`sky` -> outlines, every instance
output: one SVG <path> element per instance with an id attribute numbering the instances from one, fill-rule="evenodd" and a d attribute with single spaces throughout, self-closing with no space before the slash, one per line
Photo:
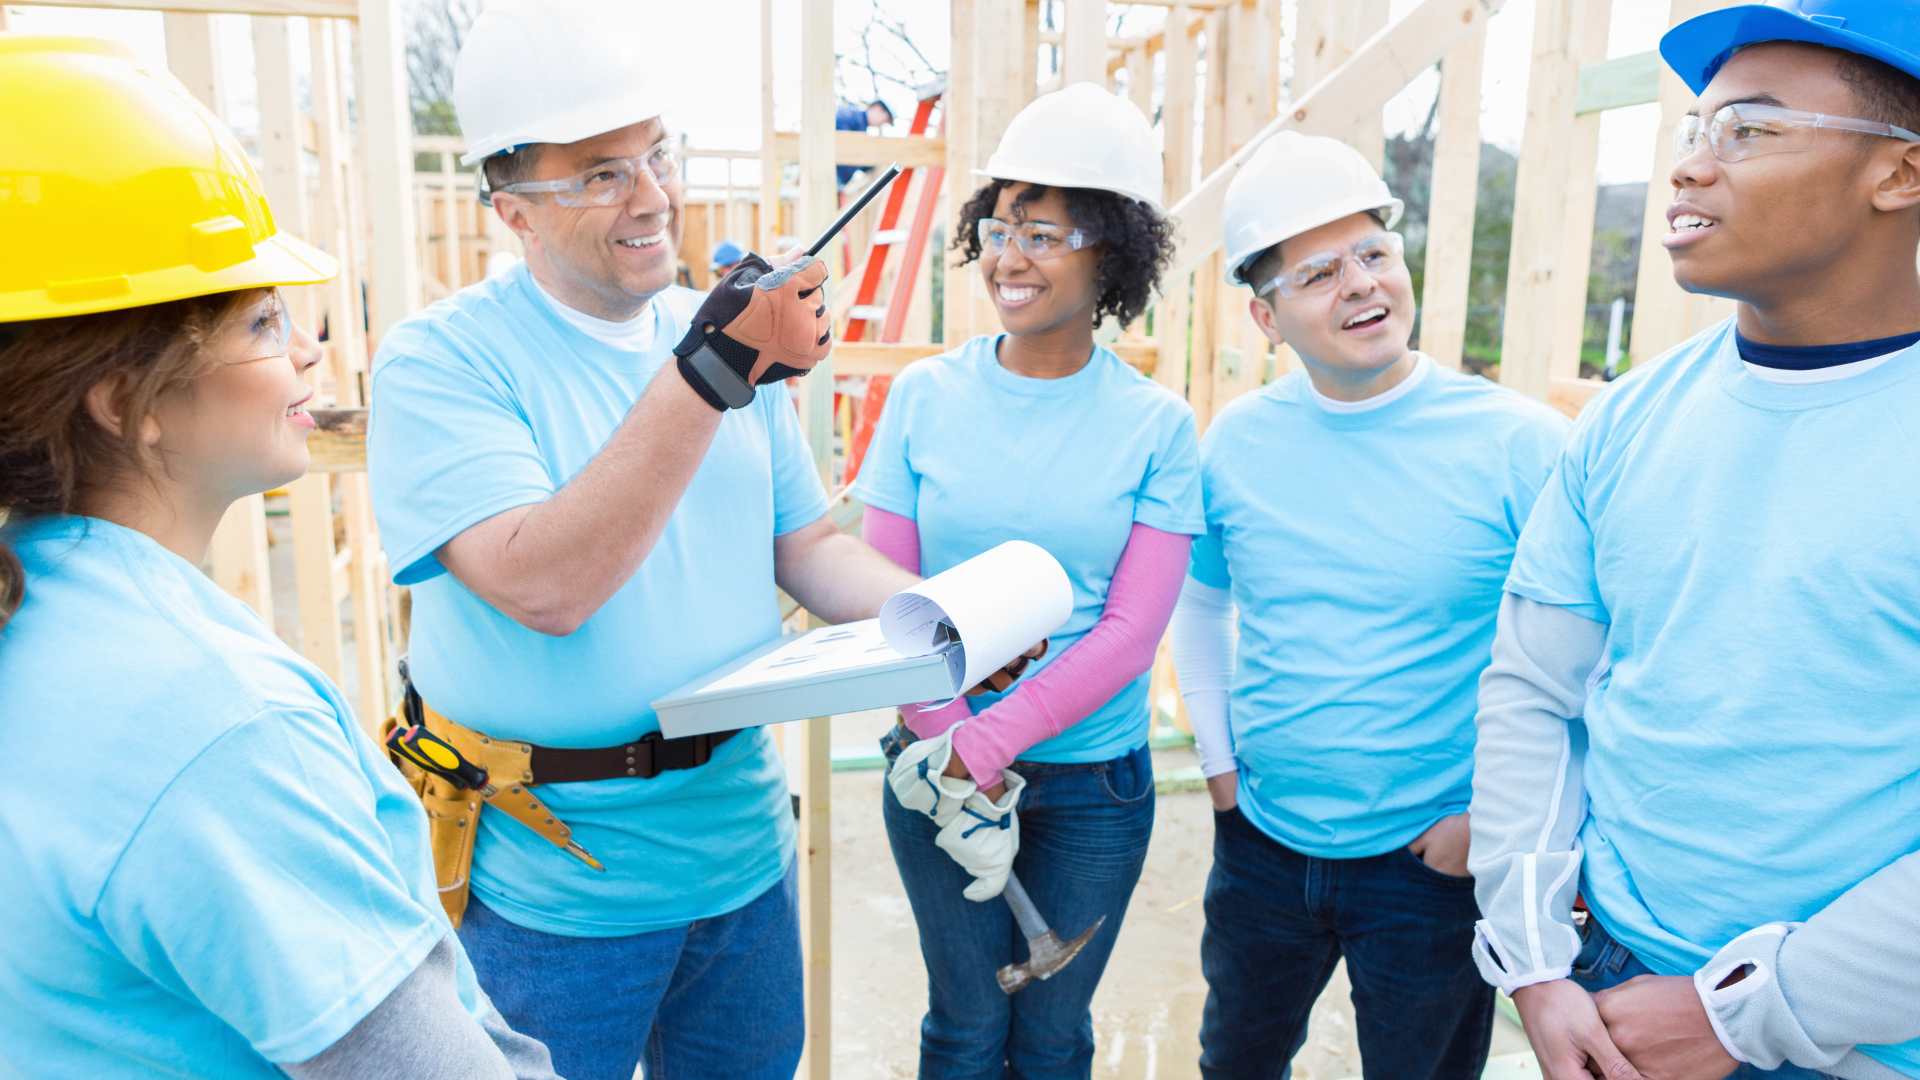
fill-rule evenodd
<path id="1" fill-rule="evenodd" d="M 758 144 L 760 92 L 757 78 L 760 0 L 704 0 L 691 4 L 643 0 L 655 4 L 663 39 L 677 44 L 657 51 L 663 78 L 690 91 L 668 118 L 696 147 L 747 148 Z M 1517 151 L 1524 125 L 1527 65 L 1499 63 L 1495 58 L 1530 55 L 1534 0 L 1510 0 L 1490 24 L 1482 103 L 1482 138 Z M 834 0 L 836 50 L 844 54 L 862 54 L 861 30 L 876 12 L 900 23 L 933 66 L 945 67 L 948 51 L 947 0 Z M 123 40 L 148 58 L 164 63 L 162 19 L 157 13 L 47 8 L 14 9 L 11 26 L 20 31 L 89 33 Z M 1651 167 L 1658 108 L 1648 105 L 1610 112 L 1603 117 L 1598 171 L 1604 183 L 1644 181 Z M 776 122 L 785 129 L 795 124 L 799 96 L 800 2 L 775 0 Z M 251 49 L 245 17 L 215 16 L 218 36 L 227 59 L 227 114 L 244 133 L 257 123 L 251 103 Z M 1667 25 L 1668 0 L 1613 0 L 1608 56 L 1619 56 L 1652 49 Z M 1423 120 L 1439 82 L 1430 70 L 1389 103 L 1384 113 L 1389 133 L 1410 130 Z M 1128 36 L 1151 32 L 1164 16 L 1153 8 L 1127 8 L 1120 32 Z M 874 66 L 912 77 L 903 49 L 885 49 L 886 35 L 876 35 L 883 48 Z M 904 122 L 913 99 L 911 91 L 883 82 L 881 89 Z M 735 183 L 757 184 L 757 162 L 736 163 Z M 1416 6 L 1418 0 L 1390 0 L 1395 17 Z M 863 98 L 870 92 L 863 75 L 845 90 Z M 719 179 L 712 173 L 692 177 L 697 184 Z M 304 59 L 304 40 L 296 39 L 296 56 Z"/>

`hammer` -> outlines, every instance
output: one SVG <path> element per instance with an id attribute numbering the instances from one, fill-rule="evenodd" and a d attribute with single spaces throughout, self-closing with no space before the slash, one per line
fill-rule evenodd
<path id="1" fill-rule="evenodd" d="M 1007 903 L 1028 942 L 1030 954 L 1028 962 L 1005 965 L 996 972 L 996 979 L 1003 992 L 1010 995 L 1022 990 L 1034 980 L 1046 980 L 1068 965 L 1104 925 L 1104 914 L 1089 928 L 1070 941 L 1063 941 L 1046 923 L 1016 875 L 1009 873 L 1003 893 Z"/>

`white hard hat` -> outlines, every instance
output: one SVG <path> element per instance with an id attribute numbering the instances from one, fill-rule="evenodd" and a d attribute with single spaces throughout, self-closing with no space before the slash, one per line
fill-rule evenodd
<path id="1" fill-rule="evenodd" d="M 658 29 L 643 25 L 644 3 L 601 3 L 596 0 L 492 0 L 474 21 L 462 45 L 455 66 L 453 95 L 456 112 L 468 147 L 460 162 L 465 166 L 525 144 L 575 142 L 662 115 L 665 102 L 648 70 L 657 67 Z"/>
<path id="2" fill-rule="evenodd" d="M 1227 276 L 1229 283 L 1248 284 L 1243 275 L 1249 261 L 1277 243 L 1356 213 L 1383 210 L 1388 229 L 1398 222 L 1405 204 L 1393 196 L 1374 168 L 1358 151 L 1337 139 L 1282 130 L 1260 145 L 1242 166 L 1227 188 L 1223 213 Z"/>
<path id="3" fill-rule="evenodd" d="M 1011 120 L 985 168 L 974 171 L 977 176 L 1057 187 L 1103 190 L 1143 202 L 1160 211 L 1163 181 L 1161 155 L 1149 121 L 1134 104 L 1091 82 L 1080 82 L 1033 100 Z"/>

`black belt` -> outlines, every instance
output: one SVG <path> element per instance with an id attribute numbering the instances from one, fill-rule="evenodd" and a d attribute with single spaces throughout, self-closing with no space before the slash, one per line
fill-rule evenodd
<path id="1" fill-rule="evenodd" d="M 699 767 L 711 760 L 713 750 L 740 732 L 736 729 L 669 739 L 654 731 L 623 745 L 589 749 L 559 748 L 531 744 L 528 765 L 532 784 L 564 783 L 623 778 L 651 779 L 663 772 Z M 414 724 L 424 724 L 423 702 L 411 682 L 407 661 L 404 657 L 398 663 L 404 689 L 407 719 Z"/>
<path id="2" fill-rule="evenodd" d="M 699 767 L 711 760 L 713 750 L 740 732 L 730 730 L 669 739 L 655 731 L 625 745 L 587 749 L 556 748 L 537 745 L 532 746 L 530 765 L 535 784 L 563 783 L 619 778 L 651 779 L 663 772 Z"/>

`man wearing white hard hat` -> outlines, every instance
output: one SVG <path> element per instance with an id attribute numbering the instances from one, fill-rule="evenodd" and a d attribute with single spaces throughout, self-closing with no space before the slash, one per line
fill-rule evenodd
<path id="1" fill-rule="evenodd" d="M 373 382 L 370 467 L 379 525 L 395 582 L 413 587 L 409 715 L 487 769 L 496 793 L 486 798 L 434 775 L 419 781 L 434 819 L 442 893 L 483 984 L 511 1021 L 552 1045 L 557 1071 L 576 1080 L 627 1080 L 643 1057 L 661 1076 L 730 1079 L 791 1077 L 803 1040 L 792 811 L 781 761 L 764 729 L 662 740 L 650 701 L 778 634 L 777 584 L 828 622 L 867 617 L 913 577 L 834 526 L 782 380 L 806 373 L 828 350 L 823 265 L 806 259 L 775 268 L 750 254 L 708 295 L 673 286 L 684 187 L 662 97 L 645 70 L 660 43 L 642 5 L 500 1 L 476 19 L 457 61 L 454 101 L 494 209 L 525 245 L 525 261 L 410 318 L 382 340 Z"/>
<path id="2" fill-rule="evenodd" d="M 1175 662 L 1218 815 L 1201 958 L 1210 989 L 1202 1023 L 1202 1072 L 1209 1077 L 1280 1076 L 1305 1039 L 1311 1007 L 1342 958 L 1353 985 L 1358 1037 L 1366 1075 L 1412 1080 L 1478 1077 L 1488 1051 L 1493 1003 L 1469 956 L 1476 911 L 1466 864 L 1476 682 L 1487 662 L 1504 578 L 1518 535 L 1568 429 L 1558 413 L 1408 348 L 1416 310 L 1395 224 L 1403 208 L 1360 153 L 1336 140 L 1284 131 L 1259 147 L 1229 185 L 1224 212 L 1228 280 L 1252 288 L 1248 314 L 1271 341 L 1293 347 L 1304 368 L 1236 400 L 1218 415 L 1201 445 L 1207 535 L 1198 540 L 1174 625 Z"/>
<path id="3" fill-rule="evenodd" d="M 1699 98 L 1677 125 L 1664 246 L 1683 289 L 1735 300 L 1733 316 L 1639 366 L 1588 406 L 1520 540 L 1481 697 L 1472 820 L 1473 869 L 1483 914 L 1474 949 L 1485 978 L 1510 992 L 1548 1080 L 1601 1076 L 1668 1080 L 1893 1080 L 1920 1077 L 1920 620 L 1920 271 L 1920 0 L 1780 0 L 1723 7 L 1674 26 L 1659 43 L 1665 63 Z"/>
<path id="4" fill-rule="evenodd" d="M 1194 419 L 1186 403 L 1095 343 L 1095 329 L 1106 319 L 1124 325 L 1144 312 L 1172 250 L 1172 229 L 1160 209 L 1161 158 L 1151 126 L 1138 107 L 1098 86 L 1083 82 L 1034 100 L 1012 120 L 958 217 L 955 247 L 980 273 L 1004 332 L 977 336 L 949 352 L 914 363 L 895 380 L 854 490 L 866 507 L 866 538 L 911 571 L 935 573 L 1013 538 L 1037 542 L 1058 558 L 1073 586 L 1074 611 L 1031 676 L 1010 692 L 973 696 L 936 711 L 911 708 L 881 744 L 892 764 L 882 807 L 891 848 L 913 910 L 928 975 L 928 1012 L 921 1025 L 920 1077 L 1087 1077 L 1095 1054 L 1090 1006 L 1143 866 L 1154 815 L 1148 692 L 1149 670 L 1180 587 L 1192 538 L 1202 529 Z M 1022 935 L 999 895 L 1011 871 L 1063 936 L 1098 929 L 1069 966 L 1009 997 L 996 982 L 997 969 L 1024 959 Z"/>

